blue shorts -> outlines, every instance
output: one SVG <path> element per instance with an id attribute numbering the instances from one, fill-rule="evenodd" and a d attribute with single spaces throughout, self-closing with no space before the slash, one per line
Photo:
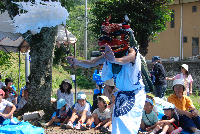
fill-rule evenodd
<path id="1" fill-rule="evenodd" d="M 4 122 L 5 119 L 1 116 L 0 117 L 0 124 Z"/>

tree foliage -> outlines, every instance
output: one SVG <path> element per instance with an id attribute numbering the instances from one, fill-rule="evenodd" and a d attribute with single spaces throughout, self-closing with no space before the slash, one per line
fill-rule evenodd
<path id="1" fill-rule="evenodd" d="M 163 5 L 166 4 L 172 1 L 173 0 L 100 0 L 98 1 L 93 1 L 91 11 L 92 13 L 95 17 L 89 21 L 93 24 L 90 28 L 97 36 L 98 37 L 100 33 L 99 31 L 100 27 L 106 18 L 111 14 L 112 18 L 111 17 L 110 23 L 122 23 L 125 15 L 129 15 L 128 16 L 130 20 L 130 25 L 134 32 L 136 39 L 140 45 L 140 51 L 143 56 L 144 56 L 148 53 L 148 49 L 147 49 L 150 38 L 155 37 L 157 32 L 165 30 L 166 28 L 165 22 L 170 20 L 170 10 L 168 10 L 167 6 Z"/>
<path id="2" fill-rule="evenodd" d="M 71 11 L 69 16 L 69 20 L 67 20 L 67 22 L 68 30 L 73 33 L 76 37 L 77 38 L 76 47 L 76 53 L 78 57 L 83 57 L 84 53 L 84 49 L 85 31 L 85 5 L 81 4 L 83 5 L 78 5 Z M 98 50 L 97 39 L 93 34 L 93 33 L 89 28 L 87 31 L 87 46 L 88 48 L 87 53 L 88 55 L 86 56 L 90 58 L 90 55 L 93 50 Z M 94 17 L 90 14 L 88 14 L 87 21 L 91 22 L 89 21 Z M 88 23 L 88 27 L 89 27 L 94 24 Z M 90 10 L 90 4 L 88 4 L 88 10 Z"/>
<path id="3" fill-rule="evenodd" d="M 2 72 L 12 65 L 11 59 L 13 58 L 11 54 L 11 52 L 9 52 L 7 53 L 1 50 L 0 51 L 0 67 L 4 66 L 5 67 L 3 71 L 2 69 L 1 72 Z"/>

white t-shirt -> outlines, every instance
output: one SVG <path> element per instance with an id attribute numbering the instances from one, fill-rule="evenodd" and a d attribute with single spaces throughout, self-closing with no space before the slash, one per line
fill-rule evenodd
<path id="1" fill-rule="evenodd" d="M 13 103 L 10 102 L 4 99 L 2 99 L 2 102 L 0 104 L 0 112 L 3 113 L 4 109 L 5 111 L 6 106 L 13 106 Z"/>
<path id="2" fill-rule="evenodd" d="M 77 111 L 77 114 L 80 116 L 82 116 L 83 111 L 86 110 L 87 110 L 86 117 L 87 115 L 87 117 L 91 115 L 90 110 L 90 106 L 88 102 L 86 102 L 84 106 L 82 106 L 78 103 L 76 103 L 74 109 L 78 110 Z"/>
<path id="3" fill-rule="evenodd" d="M 24 97 L 22 97 L 19 102 L 18 105 L 19 108 L 22 108 L 27 102 Z"/>
<path id="4" fill-rule="evenodd" d="M 59 88 L 57 91 L 57 100 L 59 100 L 61 98 L 65 99 L 65 100 L 70 107 L 74 105 L 74 96 L 72 91 L 70 94 L 64 92 L 63 94 Z"/>
<path id="5" fill-rule="evenodd" d="M 8 101 L 12 103 L 13 103 L 13 99 L 14 101 L 15 99 L 14 95 L 9 95 L 9 98 L 5 99 Z"/>
<path id="6" fill-rule="evenodd" d="M 111 118 L 111 111 L 107 108 L 102 112 L 99 111 L 99 108 L 96 109 L 92 112 L 97 114 L 99 119 L 102 121 L 106 120 L 107 118 Z"/>

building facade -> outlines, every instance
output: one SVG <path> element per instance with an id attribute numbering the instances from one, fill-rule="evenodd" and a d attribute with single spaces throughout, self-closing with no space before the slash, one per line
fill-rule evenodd
<path id="1" fill-rule="evenodd" d="M 199 40 L 200 34 L 200 0 L 174 0 L 173 4 L 168 5 L 169 9 L 174 13 L 170 14 L 172 19 L 171 22 L 166 22 L 167 29 L 164 31 L 160 33 L 157 34 L 159 35 L 155 38 L 156 42 L 150 42 L 149 45 L 148 49 L 148 53 L 146 56 L 146 61 L 151 60 L 153 56 L 159 56 L 164 60 L 177 60 L 191 58 L 198 58 L 200 54 Z"/>

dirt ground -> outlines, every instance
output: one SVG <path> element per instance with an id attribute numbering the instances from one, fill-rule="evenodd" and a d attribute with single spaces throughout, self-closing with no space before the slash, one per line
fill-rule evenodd
<path id="1" fill-rule="evenodd" d="M 93 128 L 89 130 L 84 131 L 82 130 L 68 129 L 61 129 L 59 126 L 55 125 L 53 126 L 49 126 L 51 127 L 43 128 L 45 129 L 45 133 L 43 134 L 103 134 L 100 130 L 96 130 Z"/>

